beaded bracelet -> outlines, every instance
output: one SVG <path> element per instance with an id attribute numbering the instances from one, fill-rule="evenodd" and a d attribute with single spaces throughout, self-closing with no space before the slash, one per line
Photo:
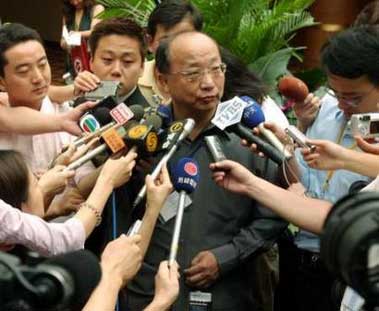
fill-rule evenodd
<path id="1" fill-rule="evenodd" d="M 83 207 L 87 208 L 93 212 L 95 216 L 97 221 L 96 222 L 96 226 L 97 226 L 101 223 L 102 219 L 101 213 L 92 205 L 87 202 L 83 202 L 85 203 L 82 203 L 80 208 L 84 208 Z"/>

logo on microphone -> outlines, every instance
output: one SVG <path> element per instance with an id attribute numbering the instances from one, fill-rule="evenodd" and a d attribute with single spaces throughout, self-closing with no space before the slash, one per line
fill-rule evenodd
<path id="1" fill-rule="evenodd" d="M 143 124 L 140 124 L 133 127 L 128 131 L 128 135 L 130 139 L 138 139 L 144 136 L 148 130 L 148 128 L 147 126 Z"/>
<path id="2" fill-rule="evenodd" d="M 198 173 L 198 168 L 196 164 L 192 162 L 187 162 L 184 166 L 184 172 L 191 176 L 196 176 Z"/>
<path id="3" fill-rule="evenodd" d="M 171 125 L 169 129 L 170 132 L 175 133 L 181 131 L 182 131 L 183 127 L 183 122 L 179 121 L 180 122 L 176 122 Z"/>
<path id="4" fill-rule="evenodd" d="M 155 132 L 151 132 L 147 135 L 146 140 L 146 150 L 149 152 L 155 152 L 157 150 L 158 144 L 158 137 L 156 133 Z"/>
<path id="5" fill-rule="evenodd" d="M 85 114 L 80 120 L 79 125 L 82 130 L 87 133 L 91 133 L 101 128 L 99 123 L 94 116 L 90 114 Z"/>

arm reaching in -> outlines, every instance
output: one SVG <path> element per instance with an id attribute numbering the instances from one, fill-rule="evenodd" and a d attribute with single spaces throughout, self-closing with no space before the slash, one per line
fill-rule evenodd
<path id="1" fill-rule="evenodd" d="M 330 202 L 303 197 L 276 186 L 256 176 L 244 167 L 236 162 L 227 160 L 211 164 L 210 168 L 214 171 L 213 176 L 214 181 L 221 187 L 233 192 L 249 196 L 254 199 L 280 216 L 290 222 L 309 231 L 320 233 L 325 219 L 331 207 Z"/>
<path id="2" fill-rule="evenodd" d="M 322 170 L 332 170 L 343 169 L 355 172 L 366 176 L 375 177 L 379 174 L 379 161 L 377 154 L 373 154 L 358 152 L 354 150 L 348 149 L 330 141 L 324 140 L 309 140 L 310 143 L 316 146 L 315 152 L 311 152 L 307 149 L 303 149 L 302 151 L 304 159 L 311 168 Z M 372 146 L 366 142 L 363 142 L 357 139 L 361 145 L 365 144 L 363 148 L 371 151 L 374 153 L 379 150 L 378 146 Z"/>

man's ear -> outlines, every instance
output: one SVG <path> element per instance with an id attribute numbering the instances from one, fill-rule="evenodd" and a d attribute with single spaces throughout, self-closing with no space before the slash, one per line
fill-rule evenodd
<path id="1" fill-rule="evenodd" d="M 6 85 L 4 77 L 0 76 L 0 91 L 6 92 Z"/>
<path id="2" fill-rule="evenodd" d="M 148 50 L 150 53 L 154 54 L 154 50 L 153 43 L 154 43 L 153 38 L 150 34 L 145 34 L 145 40 L 147 44 Z"/>
<path id="3" fill-rule="evenodd" d="M 169 88 L 167 80 L 168 80 L 168 75 L 160 73 L 155 67 L 156 72 L 157 82 L 160 87 L 164 90 L 164 92 L 169 94 Z"/>
<path id="4" fill-rule="evenodd" d="M 93 67 L 93 63 L 94 59 L 92 53 L 90 53 L 90 57 L 89 61 L 90 71 L 93 72 L 93 68 L 91 67 Z"/>

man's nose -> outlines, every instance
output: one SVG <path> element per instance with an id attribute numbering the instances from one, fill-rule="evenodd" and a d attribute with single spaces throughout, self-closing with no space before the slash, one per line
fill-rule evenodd
<path id="1" fill-rule="evenodd" d="M 118 77 L 121 73 L 121 62 L 119 61 L 115 61 L 112 68 L 112 75 L 117 75 Z"/>
<path id="2" fill-rule="evenodd" d="M 209 71 L 207 70 L 205 70 L 202 75 L 200 81 L 200 87 L 203 88 L 213 88 L 215 85 L 213 77 Z"/>
<path id="3" fill-rule="evenodd" d="M 34 68 L 33 71 L 32 79 L 32 83 L 40 83 L 43 79 L 43 75 L 42 71 L 38 68 Z"/>

